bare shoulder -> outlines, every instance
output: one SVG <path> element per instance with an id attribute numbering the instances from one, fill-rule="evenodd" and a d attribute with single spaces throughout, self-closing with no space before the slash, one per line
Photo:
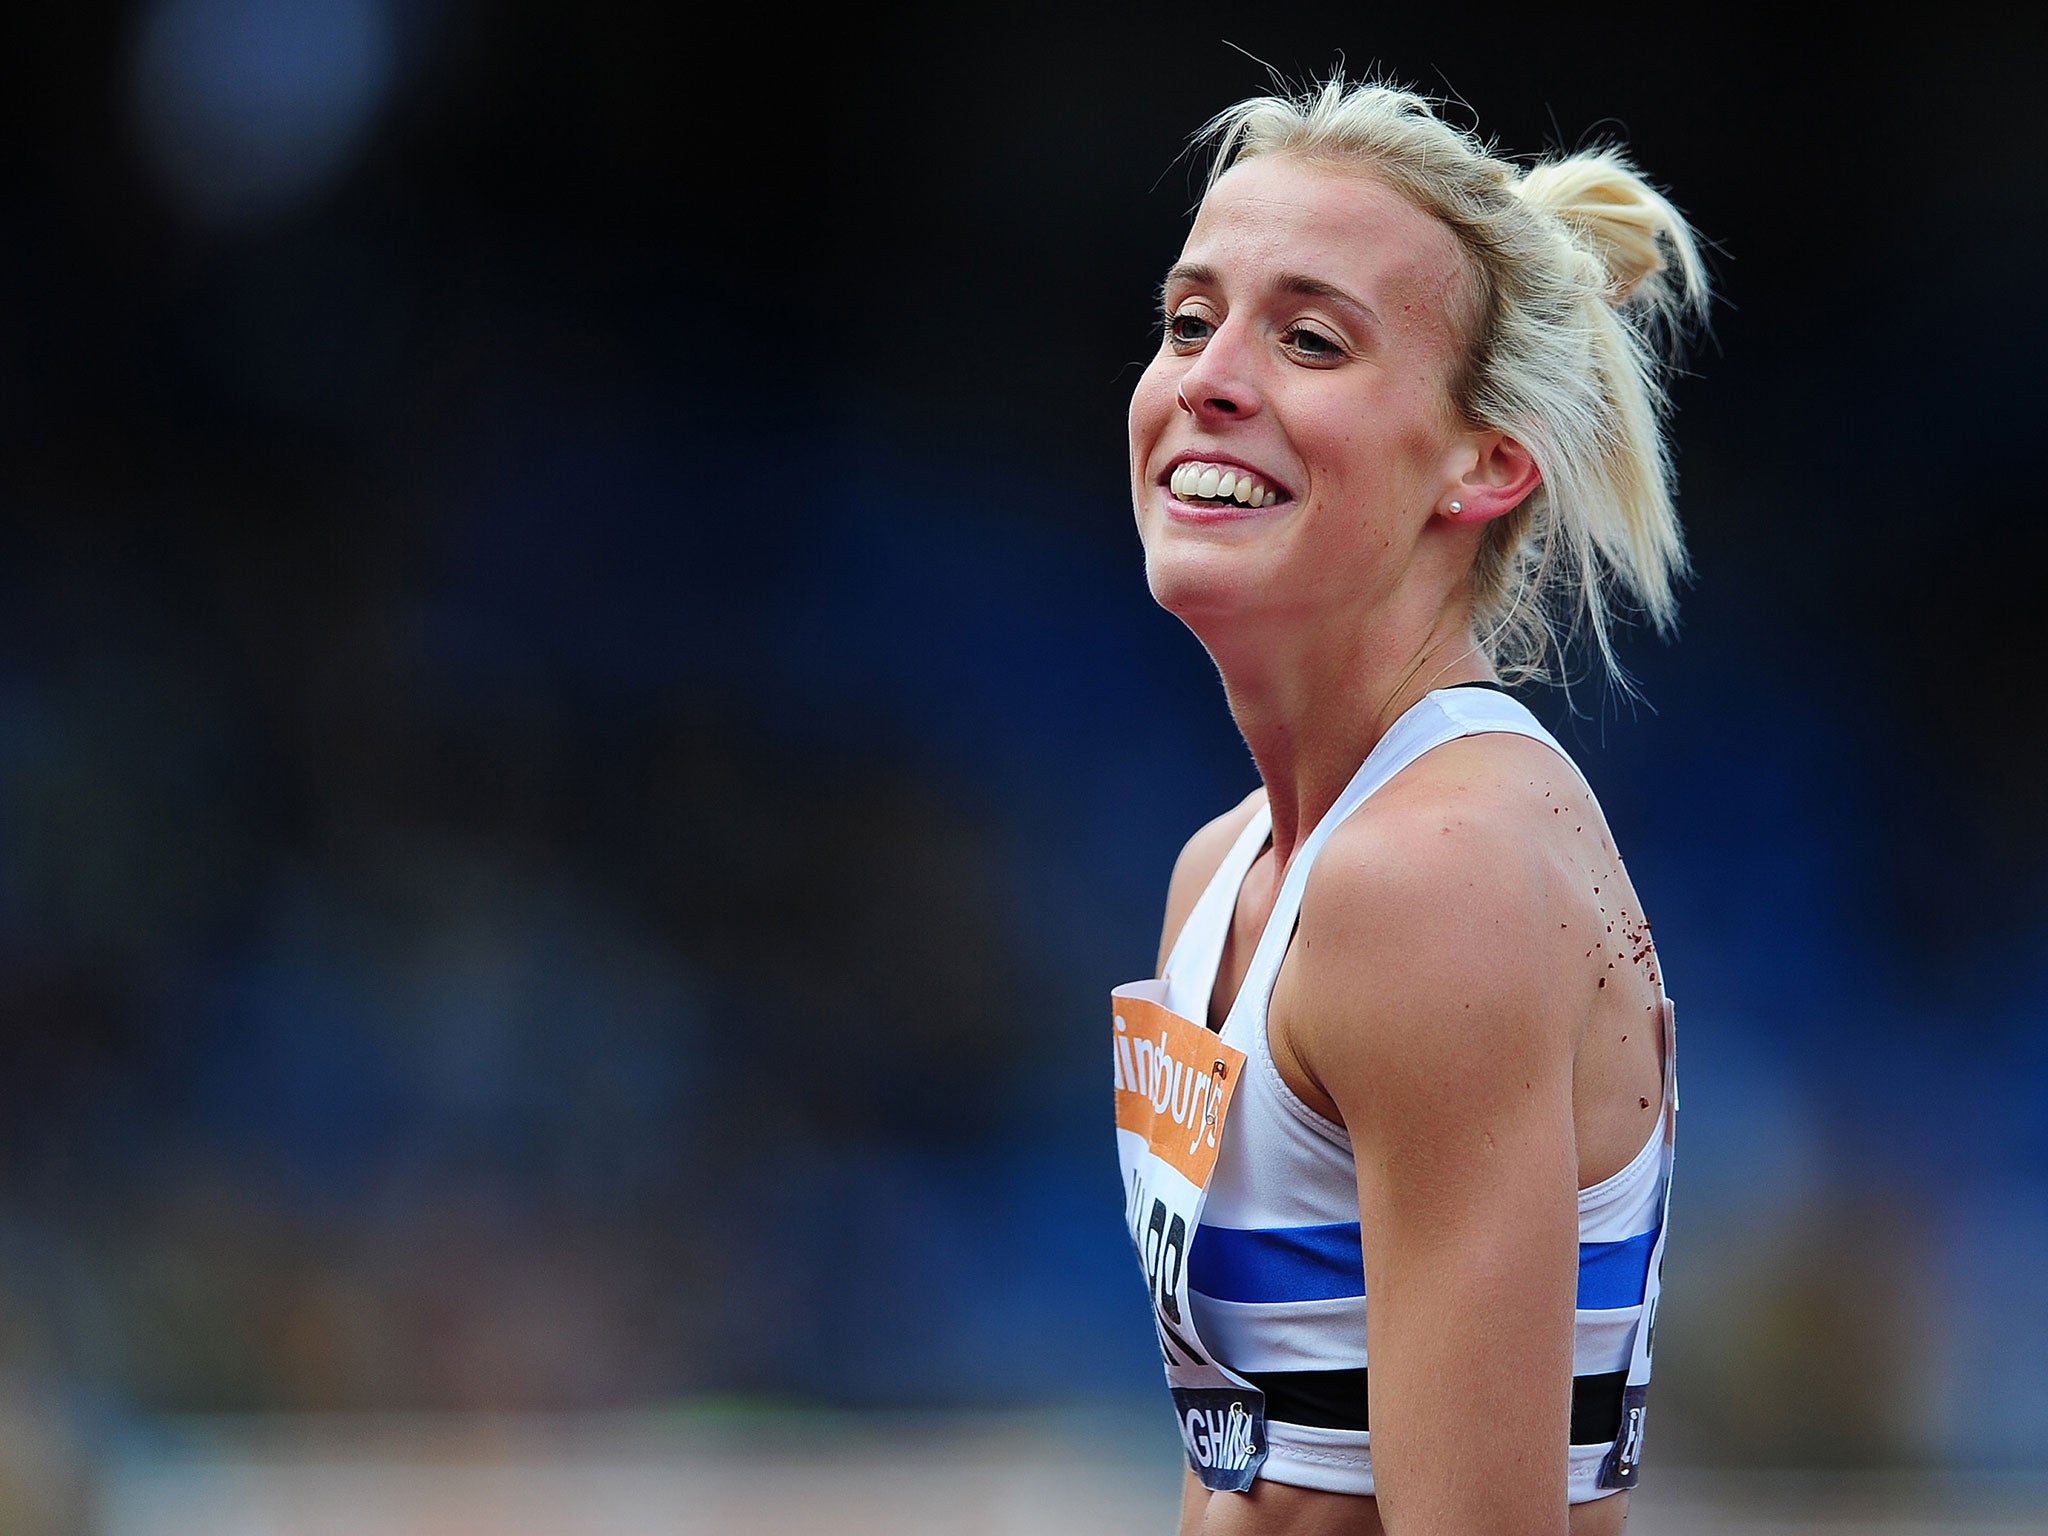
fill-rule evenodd
<path id="1" fill-rule="evenodd" d="M 1552 749 L 1528 738 L 1494 732 L 1446 743 L 1412 764 L 1339 828 L 1316 861 L 1305 893 L 1289 992 L 1303 1005 L 1286 1011 L 1310 1033 L 1297 1035 L 1303 1066 L 1312 1071 L 1365 1050 L 1377 1058 L 1388 1051 L 1419 1069 L 1527 1065 L 1531 1052 L 1567 1065 L 1587 1012 L 1583 987 L 1562 984 L 1579 973 L 1578 946 L 1598 918 L 1597 871 L 1613 850 L 1583 781 Z"/>
<path id="2" fill-rule="evenodd" d="M 1167 955 L 1191 911 L 1228 852 L 1266 797 L 1262 786 L 1252 791 L 1237 805 L 1205 824 L 1189 839 L 1177 859 L 1170 882 L 1157 969 L 1163 971 Z"/>
<path id="3" fill-rule="evenodd" d="M 1430 951 L 1486 939 L 1486 952 L 1542 932 L 1537 923 L 1550 909 L 1580 900 L 1578 876 L 1585 864 L 1573 847 L 1606 850 L 1606 830 L 1579 777 L 1553 750 L 1529 738 L 1496 733 L 1462 738 L 1439 747 L 1408 767 L 1337 829 L 1312 870 L 1304 902 L 1303 930 L 1362 940 L 1372 933 L 1396 932 L 1405 948 L 1420 939 Z"/>

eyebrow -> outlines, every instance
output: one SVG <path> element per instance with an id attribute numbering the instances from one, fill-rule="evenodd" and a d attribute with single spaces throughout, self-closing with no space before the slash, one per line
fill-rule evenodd
<path id="1" fill-rule="evenodd" d="M 1327 280 L 1300 273 L 1283 273 L 1274 279 L 1273 286 L 1282 293 L 1324 300 L 1355 312 L 1376 329 L 1382 324 L 1377 312 L 1354 295 Z M 1162 284 L 1162 293 L 1178 284 L 1199 287 L 1217 286 L 1217 275 L 1214 268 L 1202 263 L 1180 262 L 1170 268 Z"/>

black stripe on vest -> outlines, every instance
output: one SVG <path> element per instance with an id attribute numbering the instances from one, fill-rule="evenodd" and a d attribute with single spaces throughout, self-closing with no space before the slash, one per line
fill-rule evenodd
<path id="1" fill-rule="evenodd" d="M 1369 1431 L 1367 1368 L 1322 1371 L 1238 1372 L 1265 1395 L 1268 1420 L 1336 1430 Z M 1573 1446 L 1611 1443 L 1621 1431 L 1627 1371 L 1621 1370 L 1573 1378 L 1569 1441 Z"/>

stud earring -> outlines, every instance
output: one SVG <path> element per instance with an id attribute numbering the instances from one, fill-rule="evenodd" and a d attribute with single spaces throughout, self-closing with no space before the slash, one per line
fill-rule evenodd
<path id="1" fill-rule="evenodd" d="M 1462 502 L 1458 500 L 1452 500 L 1449 504 L 1448 510 L 1453 514 L 1460 514 L 1463 510 Z"/>

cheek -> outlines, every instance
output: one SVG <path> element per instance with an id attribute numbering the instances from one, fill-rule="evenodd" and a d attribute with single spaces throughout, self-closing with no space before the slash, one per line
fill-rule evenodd
<path id="1" fill-rule="evenodd" d="M 1141 471 L 1146 457 L 1171 419 L 1175 408 L 1176 383 L 1168 359 L 1156 356 L 1141 376 L 1131 400 L 1128 417 L 1129 444 L 1134 475 Z"/>
<path id="2" fill-rule="evenodd" d="M 1434 473 L 1445 449 L 1449 433 L 1444 411 L 1429 388 L 1419 388 L 1382 394 L 1368 399 L 1332 401 L 1317 417 L 1313 426 L 1317 446 L 1308 455 L 1322 458 L 1331 477 L 1353 487 L 1379 486 L 1391 491 L 1418 476 Z"/>

